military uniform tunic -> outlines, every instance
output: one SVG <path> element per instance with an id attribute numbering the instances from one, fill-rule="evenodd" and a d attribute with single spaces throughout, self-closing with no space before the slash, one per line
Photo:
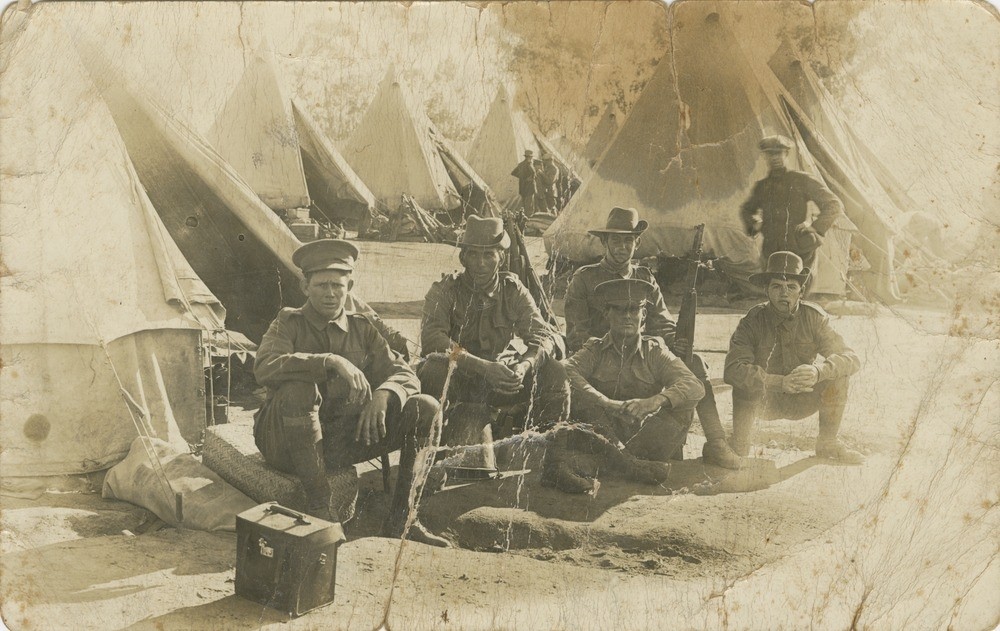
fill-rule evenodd
<path id="1" fill-rule="evenodd" d="M 850 376 L 860 369 L 860 360 L 830 325 L 828 316 L 819 306 L 802 300 L 794 315 L 782 314 L 767 303 L 753 307 L 740 322 L 732 336 L 726 360 L 724 380 L 733 386 L 733 447 L 741 456 L 747 453 L 753 426 L 757 419 L 804 419 L 819 411 L 819 440 L 832 440 L 836 438 L 846 405 Z M 818 371 L 818 379 L 811 392 L 787 393 L 781 390 L 782 378 L 801 365 L 814 365 Z"/>
<path id="2" fill-rule="evenodd" d="M 373 324 L 363 315 L 344 312 L 335 320 L 327 320 L 307 303 L 304 307 L 282 309 L 265 334 L 256 355 L 254 374 L 258 382 L 267 388 L 267 399 L 255 416 L 254 433 L 258 447 L 271 464 L 284 471 L 289 469 L 281 427 L 283 417 L 306 414 L 318 404 L 322 435 L 330 464 L 345 464 L 369 459 L 399 445 L 396 416 L 413 396 L 420 394 L 420 384 L 415 373 L 397 353 L 393 352 Z M 365 446 L 353 440 L 356 422 L 364 403 L 347 404 L 348 385 L 325 367 L 324 362 L 330 354 L 341 356 L 362 370 L 373 390 L 385 390 L 393 393 L 386 420 L 388 433 L 382 445 Z"/>
<path id="3" fill-rule="evenodd" d="M 762 212 L 763 223 L 760 230 L 763 236 L 762 260 L 766 260 L 771 253 L 779 251 L 793 251 L 802 258 L 806 267 L 815 268 L 815 235 L 808 240 L 793 229 L 808 219 L 808 202 L 812 201 L 819 209 L 821 215 L 811 224 L 811 230 L 822 237 L 843 213 L 843 205 L 839 198 L 820 180 L 804 172 L 781 169 L 773 169 L 766 177 L 755 184 L 751 196 L 741 207 L 741 218 L 749 234 L 753 237 L 752 218 L 758 211 Z"/>
<path id="4" fill-rule="evenodd" d="M 532 400 L 532 419 L 523 419 L 519 413 L 516 423 L 544 424 L 561 420 L 568 412 L 569 389 L 563 367 L 552 355 L 557 333 L 545 322 L 528 290 L 512 273 L 500 272 L 495 286 L 485 291 L 475 289 L 467 273 L 452 274 L 433 284 L 425 299 L 421 331 L 421 351 L 425 358 L 417 369 L 423 392 L 441 401 L 446 380 L 449 384 L 447 398 L 453 402 L 468 402 L 509 409 Z M 521 391 L 515 394 L 501 393 L 479 375 L 457 371 L 448 378 L 448 355 L 456 347 L 487 361 L 499 361 L 502 354 L 509 357 L 510 363 L 518 360 L 509 348 L 516 335 L 528 348 L 521 357 L 538 359 L 532 369 L 526 372 Z M 446 431 L 444 442 L 451 440 Z"/>
<path id="5" fill-rule="evenodd" d="M 754 393 L 780 388 L 781 377 L 790 373 L 799 365 L 815 365 L 819 372 L 819 381 L 828 381 L 850 376 L 859 370 L 860 362 L 856 354 L 845 343 L 842 337 L 831 327 L 828 316 L 822 308 L 811 302 L 802 301 L 794 314 L 786 315 L 779 312 L 768 303 L 763 303 L 752 308 L 741 320 L 732 336 L 725 364 L 724 380 L 736 390 Z"/>
<path id="6" fill-rule="evenodd" d="M 634 348 L 619 348 L 608 334 L 603 337 L 590 339 L 582 349 L 565 362 L 566 370 L 572 389 L 571 409 L 573 420 L 591 421 L 613 429 L 616 436 L 637 456 L 654 460 L 679 459 L 693 415 L 693 409 L 705 392 L 701 382 L 657 337 L 642 336 Z M 624 426 L 618 419 L 608 416 L 603 407 L 610 402 L 649 397 L 661 393 L 666 399 L 665 405 L 638 429 Z"/>
<path id="7" fill-rule="evenodd" d="M 647 309 L 646 323 L 643 331 L 646 335 L 659 336 L 669 345 L 674 341 L 675 323 L 671 317 L 652 271 L 647 267 L 630 264 L 624 274 L 612 270 L 603 260 L 598 263 L 581 267 L 575 272 L 566 292 L 564 308 L 567 328 L 567 347 L 570 353 L 577 351 L 592 337 L 602 337 L 609 331 L 609 324 L 600 307 L 594 299 L 594 290 L 599 283 L 622 278 L 633 278 L 648 282 L 655 287 L 650 299 L 651 304 Z"/>
<path id="8" fill-rule="evenodd" d="M 421 351 L 423 355 L 450 352 L 454 343 L 477 357 L 495 361 L 517 335 L 527 345 L 529 356 L 539 349 L 550 353 L 555 345 L 554 332 L 542 317 L 529 291 L 511 272 L 500 272 L 496 286 L 487 292 L 476 291 L 467 273 L 451 274 L 434 283 L 425 298 L 421 328 Z"/>

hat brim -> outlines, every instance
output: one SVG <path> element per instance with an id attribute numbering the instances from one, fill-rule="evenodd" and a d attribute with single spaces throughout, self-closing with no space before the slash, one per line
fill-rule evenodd
<path id="1" fill-rule="evenodd" d="M 802 273 L 798 274 L 793 274 L 777 272 L 761 272 L 753 274 L 748 277 L 748 281 L 753 285 L 766 288 L 770 280 L 777 278 L 784 280 L 793 280 L 797 281 L 803 286 L 809 278 L 810 272 L 809 268 L 803 268 Z"/>
<path id="2" fill-rule="evenodd" d="M 496 242 L 489 244 L 476 244 L 466 243 L 459 241 L 454 242 L 454 245 L 460 248 L 481 249 L 489 249 L 498 248 L 506 250 L 511 244 L 511 238 L 505 230 Z"/>
<path id="3" fill-rule="evenodd" d="M 638 236 L 645 232 L 648 227 L 648 222 L 644 220 L 638 220 L 635 230 L 615 229 L 597 229 L 588 231 L 589 234 L 599 237 L 603 235 L 616 234 L 629 234 Z"/>

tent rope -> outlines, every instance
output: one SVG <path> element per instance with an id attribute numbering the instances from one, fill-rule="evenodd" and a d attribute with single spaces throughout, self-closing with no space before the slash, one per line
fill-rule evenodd
<path id="1" fill-rule="evenodd" d="M 160 461 L 156 456 L 148 439 L 152 438 L 149 432 L 152 428 L 151 418 L 148 409 L 138 403 L 125 387 L 104 340 L 98 335 L 98 342 L 107 359 L 129 413 L 130 418 L 139 436 L 144 439 L 140 442 L 152 467 L 166 488 L 169 497 L 176 498 L 178 494 L 172 485 Z M 132 406 L 142 415 L 143 423 L 138 422 Z M 181 521 L 179 514 L 177 521 Z"/>
<path id="2" fill-rule="evenodd" d="M 131 404 L 126 407 L 140 437 L 144 439 L 142 443 L 146 455 L 154 469 L 158 474 L 170 496 L 174 497 L 177 493 L 173 487 L 159 459 L 156 455 L 147 439 L 153 438 L 146 427 L 151 428 L 151 419 L 148 410 L 138 404 L 124 386 L 112 362 L 111 364 L 112 370 L 118 383 L 120 392 L 126 402 Z M 135 406 L 136 410 L 142 414 L 143 423 L 139 423 L 134 414 L 131 406 Z M 110 363 L 110 354 L 108 357 Z"/>

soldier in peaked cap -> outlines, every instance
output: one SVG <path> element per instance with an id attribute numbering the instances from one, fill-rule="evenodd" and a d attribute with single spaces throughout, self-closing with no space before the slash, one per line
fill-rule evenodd
<path id="1" fill-rule="evenodd" d="M 572 420 L 591 423 L 611 439 L 624 443 L 626 452 L 642 459 L 662 462 L 680 458 L 696 404 L 704 396 L 704 389 L 698 378 L 666 346 L 661 338 L 642 334 L 647 308 L 656 293 L 654 285 L 635 278 L 608 280 L 595 288 L 595 298 L 601 306 L 609 323 L 609 329 L 603 337 L 590 339 L 577 353 L 564 362 L 573 391 L 571 413 Z"/>
<path id="2" fill-rule="evenodd" d="M 793 144 L 787 137 L 776 135 L 763 138 L 758 145 L 765 157 L 769 168 L 768 176 L 756 183 L 749 199 L 741 206 L 740 216 L 748 236 L 763 235 L 761 260 L 764 265 L 772 253 L 779 251 L 792 251 L 802 258 L 806 267 L 816 270 L 816 251 L 822 243 L 823 236 L 843 213 L 843 203 L 821 180 L 806 173 L 787 169 L 786 161 Z M 819 216 L 814 220 L 810 218 L 808 204 L 811 200 L 819 208 Z"/>
<path id="3" fill-rule="evenodd" d="M 632 260 L 648 225 L 634 208 L 615 208 L 611 209 L 604 229 L 592 229 L 589 233 L 600 238 L 605 250 L 604 256 L 599 263 L 580 267 L 573 276 L 566 292 L 565 311 L 567 330 L 567 347 L 571 353 L 581 348 L 588 339 L 604 337 L 610 326 L 605 310 L 596 293 L 596 288 L 603 283 L 617 279 L 635 279 L 644 281 L 652 287 L 647 300 L 643 334 L 662 338 L 668 347 L 679 355 L 685 355 L 690 341 L 676 338 L 674 321 L 666 306 L 655 276 L 649 268 L 635 264 Z M 728 447 L 705 364 L 700 356 L 694 354 L 688 367 L 700 380 L 705 393 L 697 405 L 698 416 L 704 430 L 707 441 L 703 449 L 704 462 L 732 469 L 739 468 L 741 459 Z"/>
<path id="4" fill-rule="evenodd" d="M 332 503 L 326 470 L 352 465 L 400 449 L 399 475 L 383 534 L 392 537 L 402 536 L 410 513 L 409 496 L 415 483 L 414 466 L 419 448 L 432 446 L 434 420 L 439 408 L 437 401 L 420 393 L 420 384 L 413 370 L 393 351 L 366 316 L 349 312 L 344 306 L 354 281 L 352 275 L 359 253 L 353 244 L 340 240 L 318 240 L 301 246 L 292 257 L 305 276 L 301 286 L 308 299 L 303 307 L 282 309 L 264 336 L 257 353 L 254 371 L 257 381 L 267 388 L 267 399 L 254 418 L 254 440 L 268 464 L 298 477 L 306 494 L 308 512 L 323 519 L 339 520 Z M 416 519 L 406 534 L 412 540 L 447 547 L 447 541 L 426 531 Z"/>
<path id="5" fill-rule="evenodd" d="M 731 338 L 725 365 L 724 380 L 733 386 L 733 426 L 732 447 L 738 454 L 745 455 L 749 452 L 752 428 L 757 419 L 804 419 L 819 411 L 819 434 L 816 444 L 816 455 L 849 464 L 860 464 L 865 460 L 861 454 L 846 447 L 837 438 L 847 399 L 849 377 L 860 369 L 860 360 L 831 326 L 827 314 L 816 304 L 801 300 L 802 288 L 811 273 L 797 254 L 788 251 L 771 253 L 765 271 L 752 275 L 749 281 L 766 289 L 768 302 L 752 307 L 739 323 Z"/>
<path id="6" fill-rule="evenodd" d="M 343 271 L 352 271 L 358 256 L 358 250 L 353 244 L 340 240 L 326 239 L 308 243 L 297 249 L 293 254 L 293 263 L 302 270 L 317 271 L 317 265 L 324 263 L 332 265 L 331 269 L 339 269 Z M 386 340 L 392 350 L 409 360 L 409 350 L 406 343 L 406 338 L 398 331 L 385 323 L 369 305 L 349 291 L 344 306 L 346 311 L 364 315 Z"/>
<path id="7" fill-rule="evenodd" d="M 563 420 L 568 412 L 569 391 L 563 367 L 552 355 L 558 333 L 546 323 L 528 290 L 514 274 L 499 270 L 511 242 L 500 218 L 482 218 L 470 214 L 465 232 L 457 244 L 464 271 L 446 276 L 433 284 L 425 298 L 421 326 L 421 350 L 425 357 L 417 369 L 424 392 L 441 400 L 450 363 L 454 361 L 455 369 L 448 383 L 447 400 L 452 403 L 482 403 L 494 408 L 507 408 L 531 401 L 532 418 L 520 420 L 535 425 Z M 515 337 L 527 348 L 522 352 L 515 351 Z M 450 444 L 449 436 L 443 441 Z"/>

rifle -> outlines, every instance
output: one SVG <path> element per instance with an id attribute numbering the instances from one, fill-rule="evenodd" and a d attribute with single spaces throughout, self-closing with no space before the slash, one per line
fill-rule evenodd
<path id="1" fill-rule="evenodd" d="M 697 282 L 700 269 L 707 266 L 702 260 L 702 243 L 705 224 L 699 224 L 695 229 L 695 234 L 692 249 L 687 259 L 688 267 L 685 278 L 685 284 L 688 288 L 682 299 L 675 330 L 675 339 L 683 339 L 690 340 L 691 344 L 684 356 L 680 357 L 686 364 L 690 363 L 693 353 L 693 344 L 695 329 L 695 323 L 697 311 Z"/>

